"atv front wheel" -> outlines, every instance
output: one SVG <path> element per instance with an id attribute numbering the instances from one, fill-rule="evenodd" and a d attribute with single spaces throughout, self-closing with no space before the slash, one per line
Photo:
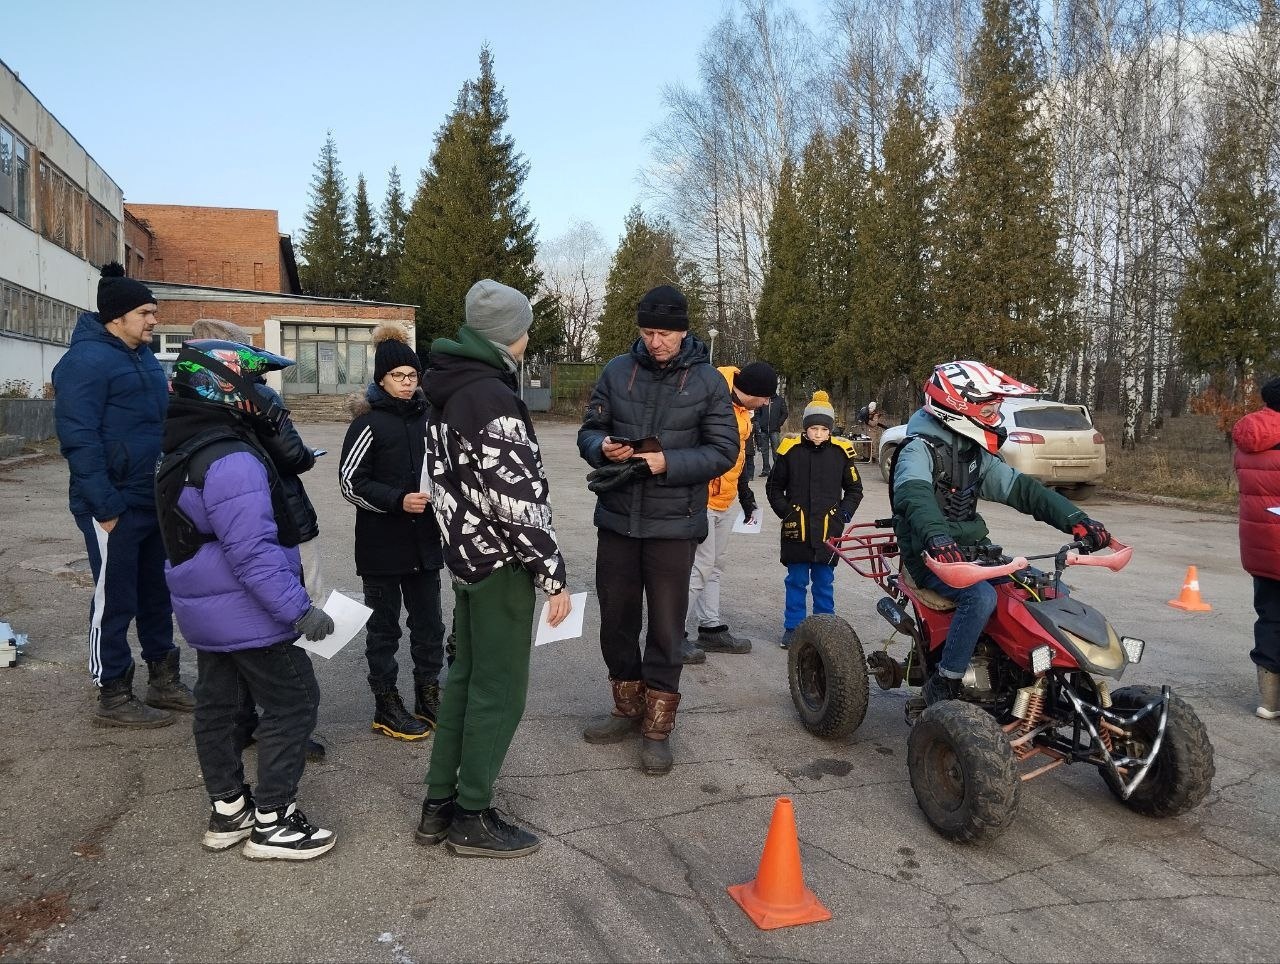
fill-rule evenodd
<path id="1" fill-rule="evenodd" d="M 805 728 L 817 736 L 830 739 L 847 737 L 859 727 L 865 716 L 869 697 L 867 669 L 863 650 L 858 636 L 845 620 L 835 615 L 820 614 L 807 617 L 796 629 L 789 649 L 788 672 L 791 695 Z"/>
<path id="2" fill-rule="evenodd" d="M 911 783 L 917 802 L 931 825 L 944 837 L 959 842 L 993 839 L 1005 831 L 1016 818 L 1020 801 L 1021 781 L 1007 736 L 987 712 L 977 706 L 957 700 L 945 700 L 927 708 L 911 730 L 908 743 L 908 765 Z"/>
<path id="3" fill-rule="evenodd" d="M 1160 818 L 1179 815 L 1196 807 L 1208 793 L 1215 770 L 1212 747 L 1206 729 L 1190 705 L 1177 696 L 1170 696 L 1166 726 L 1160 749 L 1144 779 L 1126 800 L 1121 795 L 1121 788 L 1109 770 L 1100 770 L 1108 787 L 1123 804 L 1139 814 Z M 1139 720 L 1133 727 L 1128 737 L 1114 737 L 1116 751 L 1139 759 L 1148 753 L 1156 734 L 1157 714 L 1151 713 Z M 1112 693 L 1112 709 L 1123 712 L 1135 710 L 1160 697 L 1160 689 L 1152 686 L 1130 686 Z"/>

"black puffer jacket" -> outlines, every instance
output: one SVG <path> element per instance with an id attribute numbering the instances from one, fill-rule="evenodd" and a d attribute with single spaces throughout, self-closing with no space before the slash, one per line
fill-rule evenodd
<path id="1" fill-rule="evenodd" d="M 420 389 L 407 401 L 394 398 L 372 383 L 363 399 L 357 396 L 351 407 L 355 416 L 345 436 L 339 467 L 339 480 L 343 497 L 356 506 L 355 547 L 356 570 L 360 576 L 403 575 L 444 566 L 436 517 L 430 507 L 422 514 L 405 513 L 402 503 L 406 494 L 422 491 L 421 475 L 425 449 L 427 403 Z"/>
<path id="2" fill-rule="evenodd" d="M 615 357 L 606 366 L 593 390 L 578 437 L 579 454 L 596 469 L 609 463 L 602 451 L 604 437 L 639 438 L 656 435 L 666 457 L 667 471 L 659 476 L 643 478 L 598 494 L 594 525 L 632 538 L 703 539 L 707 533 L 707 484 L 736 464 L 740 442 L 726 380 L 710 364 L 707 346 L 691 334 L 684 337 L 679 354 L 664 366 L 658 365 L 639 338 L 628 354 Z"/>
<path id="3" fill-rule="evenodd" d="M 316 460 L 313 450 L 304 443 L 290 418 L 286 414 L 280 432 L 271 435 L 266 431 L 257 431 L 257 438 L 271 459 L 277 471 L 290 516 L 298 530 L 300 543 L 317 538 L 319 532 L 317 515 L 299 476 L 312 468 Z M 271 387 L 262 382 L 256 382 L 254 388 L 264 411 L 276 406 L 283 409 L 283 401 Z"/>

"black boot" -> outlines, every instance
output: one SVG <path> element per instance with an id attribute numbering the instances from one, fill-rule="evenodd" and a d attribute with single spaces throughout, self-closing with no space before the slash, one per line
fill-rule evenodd
<path id="1" fill-rule="evenodd" d="M 962 686 L 962 681 L 945 676 L 939 671 L 935 671 L 926 681 L 922 689 L 922 695 L 929 706 L 942 701 L 958 699 Z"/>
<path id="2" fill-rule="evenodd" d="M 447 835 L 446 845 L 457 855 L 508 858 L 523 856 L 535 852 L 542 844 L 537 836 L 502 819 L 492 807 L 479 812 L 456 811 Z"/>
<path id="3" fill-rule="evenodd" d="M 181 680 L 179 670 L 179 652 L 175 647 L 160 660 L 148 661 L 149 681 L 145 699 L 147 705 L 160 709 L 193 712 L 195 705 L 193 693 Z"/>
<path id="4" fill-rule="evenodd" d="M 421 845 L 434 845 L 440 843 L 448 834 L 456 812 L 456 796 L 451 796 L 435 803 L 429 798 L 424 799 L 420 823 L 415 833 L 415 838 Z"/>
<path id="5" fill-rule="evenodd" d="M 722 625 L 713 627 L 700 627 L 698 633 L 697 646 L 703 650 L 708 651 L 738 654 L 750 652 L 752 644 L 750 639 L 735 636 L 730 633 L 728 626 Z"/>
<path id="6" fill-rule="evenodd" d="M 679 649 L 682 663 L 687 665 L 706 663 L 706 652 L 698 645 L 694 645 L 685 634 L 679 644 Z"/>
<path id="7" fill-rule="evenodd" d="M 613 713 L 585 728 L 584 735 L 586 742 L 594 744 L 612 744 L 639 733 L 645 709 L 645 684 L 642 680 L 622 681 L 610 679 L 615 707 Z"/>
<path id="8" fill-rule="evenodd" d="M 165 726 L 174 722 L 174 716 L 166 710 L 152 708 L 136 698 L 133 692 L 134 668 L 132 664 L 125 675 L 114 680 L 102 682 L 94 721 L 98 726 L 116 726 L 130 728 L 153 728 Z"/>
<path id="9" fill-rule="evenodd" d="M 440 691 L 438 681 L 415 682 L 415 702 L 413 714 L 417 719 L 427 724 L 429 729 L 434 729 L 437 722 L 440 703 Z"/>
<path id="10" fill-rule="evenodd" d="M 647 689 L 645 695 L 646 709 L 642 727 L 643 738 L 641 753 L 641 770 L 648 775 L 662 775 L 671 771 L 673 761 L 670 743 L 670 734 L 673 730 L 677 709 L 681 698 L 679 694 Z"/>
<path id="11" fill-rule="evenodd" d="M 412 741 L 425 738 L 429 731 L 427 726 L 408 712 L 398 691 L 394 689 L 384 693 L 374 693 L 376 706 L 372 729 L 397 739 Z"/>

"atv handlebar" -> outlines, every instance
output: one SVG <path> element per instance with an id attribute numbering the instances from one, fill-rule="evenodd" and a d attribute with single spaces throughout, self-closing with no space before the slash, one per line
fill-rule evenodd
<path id="1" fill-rule="evenodd" d="M 1090 555 L 1083 555 L 1077 551 L 1073 550 L 1067 552 L 1065 561 L 1066 565 L 1080 565 L 1104 567 L 1114 571 L 1118 571 L 1126 566 L 1132 557 L 1133 549 L 1129 546 L 1112 539 L 1107 546 L 1113 552 L 1109 555 L 1104 556 Z"/>
<path id="2" fill-rule="evenodd" d="M 996 565 L 967 562 L 946 563 L 935 560 L 926 553 L 922 553 L 925 564 L 942 582 L 956 589 L 967 588 L 979 582 L 1013 574 L 1028 567 L 1028 557 L 1018 556 Z M 1082 554 L 1078 543 L 1067 546 L 1054 555 L 1061 558 L 1058 569 L 1063 566 L 1078 565 L 1105 567 L 1112 571 L 1118 571 L 1126 566 L 1132 557 L 1133 548 L 1113 540 L 1106 546 L 1113 552 L 1105 556 Z"/>

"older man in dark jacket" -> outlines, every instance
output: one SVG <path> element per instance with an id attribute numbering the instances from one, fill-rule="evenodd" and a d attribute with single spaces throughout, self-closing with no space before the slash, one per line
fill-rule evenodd
<path id="1" fill-rule="evenodd" d="M 595 581 L 601 609 L 601 647 L 613 687 L 613 715 L 583 732 L 588 743 L 614 743 L 639 730 L 644 735 L 641 764 L 646 773 L 668 773 L 673 763 L 668 741 L 680 698 L 682 624 L 687 610 L 689 578 L 696 546 L 707 536 L 707 484 L 736 464 L 740 441 L 726 381 L 710 364 L 706 345 L 690 333 L 686 299 L 677 289 L 665 285 L 650 290 L 640 301 L 636 318 L 640 336 L 628 353 L 610 360 L 594 389 L 577 439 L 580 453 L 596 470 L 588 477 L 599 498 L 593 519 L 599 531 Z M 645 601 L 648 606 L 648 633 L 642 655 L 639 638 Z"/>

